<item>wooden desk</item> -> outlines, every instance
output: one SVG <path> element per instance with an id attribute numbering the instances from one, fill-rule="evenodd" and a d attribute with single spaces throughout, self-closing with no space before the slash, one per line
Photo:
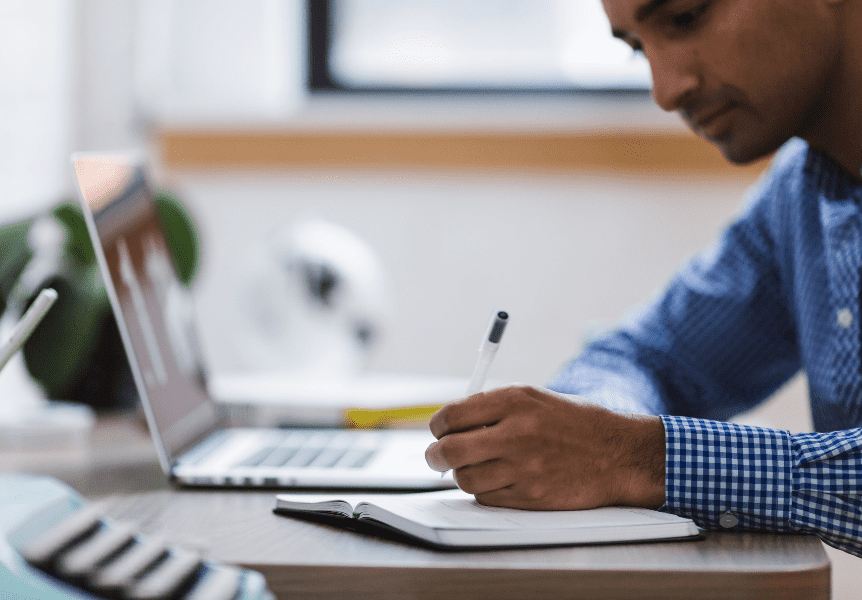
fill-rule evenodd
<path id="1" fill-rule="evenodd" d="M 139 523 L 145 531 L 169 532 L 173 541 L 206 550 L 213 559 L 245 565 L 264 574 L 273 592 L 284 598 L 366 598 L 375 600 L 417 598 L 448 600 L 488 598 L 497 600 L 533 598 L 698 599 L 829 599 L 830 567 L 820 541 L 813 536 L 740 533 L 708 533 L 705 541 L 477 552 L 442 552 L 273 514 L 273 493 L 245 492 L 164 491 L 109 498 L 109 512 L 115 517 Z"/>
<path id="2" fill-rule="evenodd" d="M 143 428 L 132 420 L 102 420 L 91 448 L 81 456 L 54 463 L 45 457 L 14 460 L 9 453 L 0 454 L 0 467 L 54 475 L 68 482 L 88 496 L 104 500 L 110 515 L 137 524 L 143 531 L 162 533 L 172 542 L 199 549 L 213 559 L 242 565 L 262 572 L 278 598 L 367 598 L 376 600 L 414 598 L 449 600 L 486 598 L 497 600 L 530 598 L 675 599 L 826 599 L 830 597 L 830 564 L 820 541 L 814 536 L 742 533 L 709 532 L 704 541 L 476 552 L 442 552 L 273 514 L 274 492 L 172 490 L 158 470 Z"/>

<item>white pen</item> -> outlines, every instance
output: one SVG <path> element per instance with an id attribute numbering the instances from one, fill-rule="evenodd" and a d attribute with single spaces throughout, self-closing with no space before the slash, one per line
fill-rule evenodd
<path id="1" fill-rule="evenodd" d="M 31 335 L 39 323 L 57 299 L 58 295 L 53 288 L 43 289 L 16 325 L 9 339 L 0 348 L 0 371 L 5 366 Z"/>
<path id="2" fill-rule="evenodd" d="M 488 371 L 498 349 L 503 332 L 508 321 L 508 314 L 503 311 L 498 311 L 491 318 L 479 348 L 479 356 L 472 376 L 466 391 L 466 395 L 470 396 L 481 392 L 484 387 Z M 441 478 L 449 471 L 441 472 Z"/>
<path id="3" fill-rule="evenodd" d="M 484 387 L 488 371 L 498 349 L 502 335 L 508 320 L 508 314 L 502 310 L 492 316 L 479 348 L 479 356 L 473 374 L 466 391 L 467 396 L 473 395 L 481 392 Z"/>

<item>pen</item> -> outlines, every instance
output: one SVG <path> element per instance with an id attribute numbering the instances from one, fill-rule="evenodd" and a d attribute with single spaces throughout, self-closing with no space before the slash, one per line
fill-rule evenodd
<path id="1" fill-rule="evenodd" d="M 508 320 L 508 314 L 503 311 L 498 311 L 491 318 L 479 348 L 479 356 L 472 376 L 466 391 L 466 395 L 470 396 L 481 392 L 484 386 L 489 368 L 499 347 L 500 341 Z M 448 470 L 440 474 L 442 479 Z"/>
<path id="2" fill-rule="evenodd" d="M 42 290 L 21 319 L 16 325 L 8 341 L 0 347 L 0 371 L 5 366 L 30 336 L 36 327 L 59 296 L 54 289 L 47 288 Z"/>
<path id="3" fill-rule="evenodd" d="M 479 348 L 479 356 L 473 374 L 466 391 L 466 395 L 469 396 L 481 392 L 485 384 L 487 373 L 499 346 L 502 335 L 508 320 L 508 314 L 503 311 L 498 311 L 491 319 L 488 326 Z"/>

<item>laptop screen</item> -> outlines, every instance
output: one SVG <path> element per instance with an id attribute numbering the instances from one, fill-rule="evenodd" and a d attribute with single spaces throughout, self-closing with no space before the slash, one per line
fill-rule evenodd
<path id="1" fill-rule="evenodd" d="M 207 396 L 205 374 L 194 326 L 192 299 L 189 292 L 179 280 L 151 192 L 147 183 L 144 161 L 130 155 L 75 155 L 73 159 L 83 208 L 105 283 L 123 340 L 139 393 L 164 466 L 169 466 L 181 451 L 210 432 L 218 421 L 216 406 Z"/>

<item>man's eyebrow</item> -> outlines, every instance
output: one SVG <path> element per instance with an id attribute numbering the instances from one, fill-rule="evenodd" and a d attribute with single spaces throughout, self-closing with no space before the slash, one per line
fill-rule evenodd
<path id="1" fill-rule="evenodd" d="M 636 23 L 642 23 L 658 10 L 671 0 L 651 0 L 636 10 L 634 19 Z M 628 34 L 625 30 L 617 29 L 612 29 L 612 35 L 617 38 L 624 40 L 628 39 Z"/>
<path id="2" fill-rule="evenodd" d="M 651 1 L 637 9 L 635 13 L 635 20 L 637 23 L 641 23 L 650 17 L 655 12 L 671 0 L 651 0 Z"/>

